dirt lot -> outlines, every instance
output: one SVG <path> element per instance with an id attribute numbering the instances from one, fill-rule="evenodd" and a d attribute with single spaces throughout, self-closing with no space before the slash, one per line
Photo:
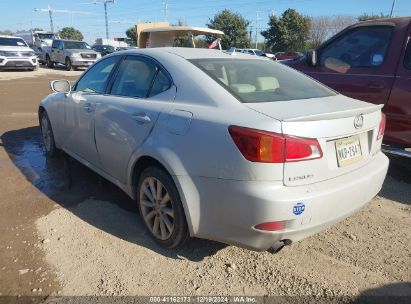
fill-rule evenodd
<path id="1" fill-rule="evenodd" d="M 389 175 L 380 194 L 359 213 L 315 236 L 285 248 L 280 253 L 254 252 L 209 241 L 195 239 L 180 250 L 163 250 L 158 248 L 145 233 L 134 202 L 118 189 L 72 159 L 61 156 L 55 159 L 46 159 L 43 153 L 36 114 L 38 102 L 49 93 L 48 84 L 50 80 L 64 77 L 73 81 L 80 72 L 41 70 L 37 72 L 0 72 L 0 207 L 0 295 L 26 296 L 43 295 L 206 295 L 289 295 L 298 296 L 313 295 L 333 299 L 340 296 L 356 297 L 362 295 L 411 296 L 411 160 L 392 158 Z M 15 80 L 5 80 L 12 76 Z"/>

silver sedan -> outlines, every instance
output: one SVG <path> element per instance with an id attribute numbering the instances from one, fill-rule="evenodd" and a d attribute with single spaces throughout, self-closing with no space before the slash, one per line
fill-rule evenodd
<path id="1" fill-rule="evenodd" d="M 388 158 L 380 151 L 385 125 L 385 118 L 379 106 L 345 97 L 296 71 L 267 59 L 213 50 L 176 48 L 130 50 L 106 56 L 91 67 L 71 86 L 68 81 L 60 80 L 50 83 L 55 92 L 44 99 L 39 105 L 39 119 L 47 155 L 52 156 L 62 150 L 122 189 L 137 202 L 143 222 L 155 241 L 168 248 L 179 246 L 190 236 L 211 239 L 256 250 L 277 249 L 316 233 L 345 218 L 363 206 L 379 192 L 387 172 Z"/>

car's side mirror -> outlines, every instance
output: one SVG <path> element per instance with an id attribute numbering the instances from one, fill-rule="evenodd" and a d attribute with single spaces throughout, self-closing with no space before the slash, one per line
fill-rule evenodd
<path id="1" fill-rule="evenodd" d="M 67 95 L 69 95 L 71 91 L 71 85 L 69 81 L 65 80 L 55 80 L 50 83 L 50 88 L 53 90 L 51 91 L 64 93 Z"/>
<path id="2" fill-rule="evenodd" d="M 306 63 L 310 66 L 314 67 L 317 66 L 317 54 L 316 50 L 308 50 L 306 56 Z"/>

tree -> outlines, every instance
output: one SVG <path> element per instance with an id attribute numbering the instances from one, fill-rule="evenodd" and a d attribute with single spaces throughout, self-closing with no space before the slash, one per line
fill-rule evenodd
<path id="1" fill-rule="evenodd" d="M 209 19 L 209 23 L 207 25 L 209 28 L 219 30 L 225 32 L 221 39 L 221 44 L 223 49 L 227 49 L 231 47 L 244 48 L 248 47 L 250 45 L 250 41 L 248 37 L 247 28 L 250 22 L 242 17 L 240 14 L 231 11 L 226 9 L 216 14 L 213 19 Z M 206 39 L 209 44 L 216 38 L 208 35 Z"/>
<path id="2" fill-rule="evenodd" d="M 126 35 L 128 39 L 128 43 L 132 46 L 136 46 L 137 44 L 137 39 L 136 28 L 134 27 L 132 27 L 126 30 Z"/>
<path id="3" fill-rule="evenodd" d="M 59 36 L 63 39 L 78 40 L 82 41 L 84 37 L 80 31 L 72 27 L 65 27 L 59 32 Z"/>
<path id="4" fill-rule="evenodd" d="M 307 41 L 309 37 L 310 25 L 311 21 L 309 17 L 301 15 L 295 9 L 288 9 L 282 14 L 281 18 L 278 18 L 274 15 L 270 16 L 268 24 L 269 28 L 260 34 L 266 38 L 268 47 L 274 52 L 277 51 L 298 51 L 305 50 L 306 48 Z"/>
<path id="5" fill-rule="evenodd" d="M 358 22 L 359 21 L 370 20 L 377 19 L 390 18 L 390 15 L 384 14 L 383 13 L 377 14 L 372 13 L 372 14 L 363 13 L 363 14 L 357 17 Z"/>
<path id="6" fill-rule="evenodd" d="M 315 49 L 328 38 L 333 36 L 351 24 L 355 23 L 355 19 L 350 16 L 346 16 L 338 15 L 336 16 L 323 16 L 315 17 L 311 18 L 311 25 L 309 39 L 309 48 Z"/>

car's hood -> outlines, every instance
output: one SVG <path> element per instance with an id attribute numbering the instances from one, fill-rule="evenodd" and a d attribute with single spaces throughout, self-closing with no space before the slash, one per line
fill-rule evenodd
<path id="1" fill-rule="evenodd" d="M 384 105 L 377 105 L 357 100 L 341 95 L 337 95 L 327 97 L 298 100 L 256 103 L 247 103 L 246 106 L 258 112 L 281 121 L 302 121 L 325 120 L 349 117 L 359 113 L 366 114 L 374 112 L 382 108 Z"/>
<path id="2" fill-rule="evenodd" d="M 30 48 L 25 46 L 0 46 L 0 51 L 4 51 L 21 52 L 32 52 L 34 51 Z"/>

